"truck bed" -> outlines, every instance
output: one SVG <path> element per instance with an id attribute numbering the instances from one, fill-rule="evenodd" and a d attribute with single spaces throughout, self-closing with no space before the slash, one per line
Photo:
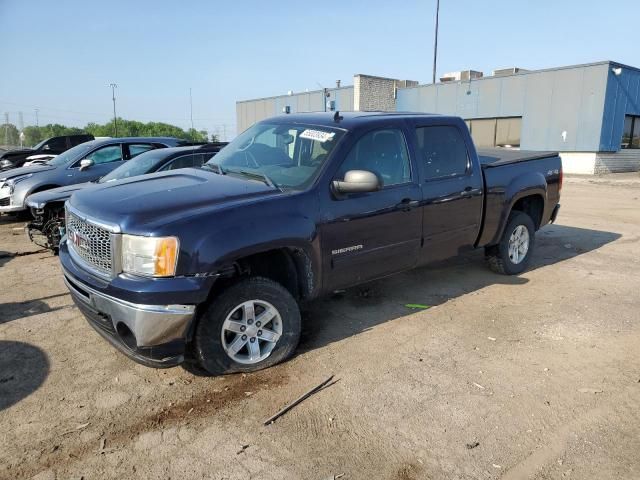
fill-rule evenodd
<path id="1" fill-rule="evenodd" d="M 483 169 L 505 165 L 518 163 L 558 156 L 558 152 L 548 151 L 531 151 L 514 149 L 500 148 L 478 148 L 477 151 L 480 162 Z"/>

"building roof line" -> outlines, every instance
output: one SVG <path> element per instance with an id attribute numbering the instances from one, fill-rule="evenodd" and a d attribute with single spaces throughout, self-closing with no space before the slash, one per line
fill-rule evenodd
<path id="1" fill-rule="evenodd" d="M 269 100 L 279 98 L 288 97 L 292 97 L 297 95 L 323 93 L 323 89 L 319 89 L 315 90 L 311 90 L 307 91 L 295 92 L 290 95 L 286 94 L 277 95 L 241 100 L 237 100 L 236 103 L 242 103 L 258 101 L 263 100 Z M 331 92 L 336 91 L 350 89 L 354 89 L 353 85 L 347 85 L 339 87 L 327 87 L 327 91 Z"/>
<path id="2" fill-rule="evenodd" d="M 460 80 L 444 82 L 439 82 L 435 84 L 428 83 L 405 87 L 402 89 L 413 89 L 423 87 L 435 86 L 451 84 L 468 83 L 473 83 L 485 80 L 489 80 L 499 78 L 503 78 L 528 75 L 547 72 L 575 69 L 605 65 L 613 65 L 640 72 L 640 68 L 634 67 L 609 60 L 604 60 L 595 62 L 564 66 L 547 68 L 534 70 L 528 70 L 502 75 L 492 75 L 475 78 L 468 80 Z"/>

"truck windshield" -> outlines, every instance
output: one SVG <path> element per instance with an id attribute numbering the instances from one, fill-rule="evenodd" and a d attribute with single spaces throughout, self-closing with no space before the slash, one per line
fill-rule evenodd
<path id="1" fill-rule="evenodd" d="M 278 188 L 302 189 L 311 184 L 322 166 L 328 159 L 337 143 L 344 134 L 344 130 L 323 127 L 294 124 L 280 124 L 258 123 L 241 134 L 204 165 L 204 167 L 223 174 L 232 174 L 243 175 L 252 180 L 265 179 L 267 184 L 271 182 Z"/>

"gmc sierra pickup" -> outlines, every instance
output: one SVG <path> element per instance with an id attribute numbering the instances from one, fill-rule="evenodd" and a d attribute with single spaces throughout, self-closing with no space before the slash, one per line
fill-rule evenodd
<path id="1" fill-rule="evenodd" d="M 284 115 L 259 122 L 244 132 L 201 168 L 151 174 L 86 189 L 74 194 L 66 204 L 67 233 L 59 249 L 64 278 L 76 304 L 92 326 L 106 339 L 131 358 L 148 366 L 167 367 L 186 361 L 211 374 L 254 371 L 281 362 L 294 352 L 301 332 L 300 303 L 320 295 L 450 257 L 474 248 L 484 248 L 490 268 L 503 274 L 518 274 L 525 269 L 534 249 L 534 232 L 557 217 L 562 179 L 561 160 L 556 153 L 491 150 L 478 154 L 462 118 L 423 114 L 358 112 Z"/>

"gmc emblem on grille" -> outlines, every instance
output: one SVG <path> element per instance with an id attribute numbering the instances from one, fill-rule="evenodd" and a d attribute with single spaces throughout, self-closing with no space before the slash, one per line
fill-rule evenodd
<path id="1" fill-rule="evenodd" d="M 69 233 L 71 242 L 79 249 L 85 251 L 89 251 L 89 242 L 87 238 L 75 231 L 72 231 Z"/>

